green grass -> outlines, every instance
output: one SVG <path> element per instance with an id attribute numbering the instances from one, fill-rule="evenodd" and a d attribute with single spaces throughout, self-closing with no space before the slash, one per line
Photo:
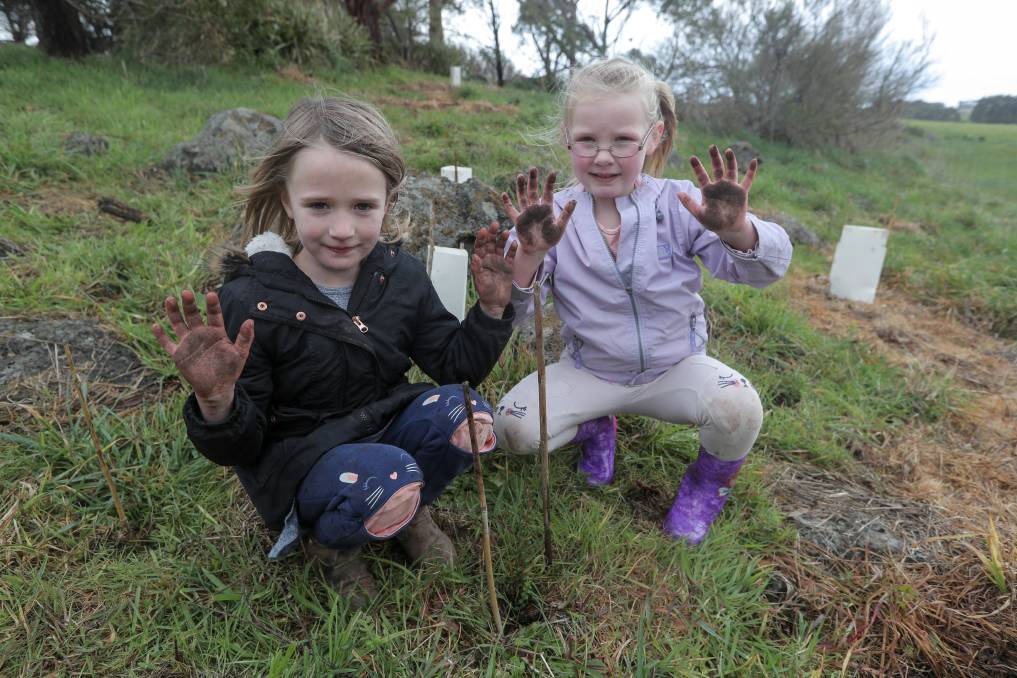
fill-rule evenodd
<path id="1" fill-rule="evenodd" d="M 825 662 L 816 643 L 831 640 L 822 621 L 777 608 L 766 597 L 773 552 L 791 547 L 792 536 L 761 484 L 764 465 L 779 458 L 837 466 L 848 462 L 851 448 L 915 421 L 935 421 L 955 405 L 951 383 L 929 383 L 883 363 L 857 342 L 822 335 L 792 309 L 785 282 L 762 291 L 711 282 L 706 286 L 715 356 L 740 368 L 758 386 L 767 414 L 760 441 L 729 506 L 704 548 L 688 549 L 660 537 L 658 524 L 697 445 L 695 431 L 636 418 L 622 419 L 618 479 L 610 488 L 588 489 L 570 469 L 576 450 L 564 450 L 552 460 L 553 524 L 558 562 L 543 570 L 538 460 L 497 454 L 485 465 L 497 580 L 507 634 L 501 641 L 491 631 L 479 550 L 480 521 L 471 477 L 461 478 L 437 505 L 462 555 L 455 569 L 417 571 L 389 544 L 371 550 L 385 593 L 371 613 L 351 613 L 300 558 L 274 564 L 263 557 L 270 542 L 230 474 L 201 458 L 187 441 L 179 414 L 183 394 L 173 387 L 129 414 L 100 410 L 94 416 L 135 535 L 118 537 L 115 513 L 81 417 L 68 401 L 56 415 L 19 423 L 0 433 L 0 517 L 17 508 L 0 532 L 0 665 L 1 675 L 531 675 L 549 670 L 562 675 L 803 675 Z M 422 100 L 444 80 L 393 68 L 364 73 L 316 72 L 317 85 L 298 84 L 266 71 L 145 68 L 109 57 L 58 63 L 28 49 L 0 48 L 0 236 L 30 248 L 25 255 L 0 259 L 0 292 L 4 316 L 99 317 L 172 383 L 173 369 L 147 330 L 167 292 L 205 282 L 201 258 L 237 221 L 232 188 L 240 176 L 152 178 L 145 173 L 174 144 L 192 137 L 215 110 L 244 105 L 282 117 L 297 96 L 338 90 L 378 101 L 401 137 L 410 168 L 426 172 L 469 157 L 479 178 L 492 182 L 530 164 L 563 168 L 564 155 L 529 147 L 524 134 L 545 123 L 553 105 L 546 95 L 470 85 L 467 102 L 490 101 L 500 110 L 409 110 L 395 98 Z M 870 154 L 808 153 L 754 140 L 765 160 L 751 199 L 755 209 L 789 212 L 833 242 L 843 223 L 875 224 L 883 214 L 922 223 L 924 234 L 893 234 L 886 275 L 933 303 L 949 303 L 1013 336 L 1014 203 L 993 177 L 1010 172 L 1017 129 L 927 124 L 899 150 Z M 482 388 L 493 399 L 535 367 L 527 348 L 515 345 Z M 87 158 L 64 153 L 61 139 L 74 129 L 104 135 L 111 143 L 109 154 Z M 113 195 L 147 212 L 148 223 L 124 224 L 93 209 L 99 195 Z M 828 259 L 799 247 L 794 266 L 813 273 L 825 270 Z M 712 138 L 683 128 L 678 151 L 701 153 Z"/>

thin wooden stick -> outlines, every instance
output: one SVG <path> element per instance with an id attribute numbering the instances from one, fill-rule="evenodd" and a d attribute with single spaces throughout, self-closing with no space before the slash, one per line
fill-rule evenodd
<path id="1" fill-rule="evenodd" d="M 542 469 L 541 478 L 541 488 L 543 504 L 544 550 L 545 568 L 551 568 L 553 561 L 553 551 L 550 521 L 549 478 L 549 461 L 546 406 L 546 382 L 544 353 L 541 285 L 539 281 L 534 281 L 534 321 L 537 367 L 539 416 L 540 452 Z"/>
<path id="2" fill-rule="evenodd" d="M 466 410 L 472 450 L 475 474 L 478 490 L 482 521 L 483 533 L 483 555 L 489 592 L 489 601 L 498 636 L 501 637 L 503 631 L 494 579 L 488 512 L 481 465 L 479 447 L 476 436 L 472 398 L 468 381 L 462 383 L 464 403 Z"/>
<path id="3" fill-rule="evenodd" d="M 129 525 L 117 491 L 108 465 L 105 458 L 90 412 L 87 401 L 81 386 L 71 350 L 68 344 L 64 344 L 64 350 L 71 374 L 71 378 L 78 396 L 84 418 L 90 433 L 98 460 L 112 497 L 122 530 L 125 535 L 129 533 Z"/>

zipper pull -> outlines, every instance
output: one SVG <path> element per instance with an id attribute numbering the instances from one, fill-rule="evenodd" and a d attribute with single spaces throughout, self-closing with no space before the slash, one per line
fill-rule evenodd
<path id="1" fill-rule="evenodd" d="M 357 327 L 361 333 L 367 333 L 369 328 L 362 321 L 359 316 L 352 316 L 352 321 Z"/>

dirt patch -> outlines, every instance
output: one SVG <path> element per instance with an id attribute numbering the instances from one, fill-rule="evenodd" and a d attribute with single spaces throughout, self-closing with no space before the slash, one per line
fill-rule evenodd
<path id="1" fill-rule="evenodd" d="M 918 419 L 897 428 L 876 444 L 855 450 L 859 462 L 849 478 L 798 465 L 773 467 L 770 474 L 773 495 L 800 533 L 796 550 L 774 558 L 774 580 L 768 592 L 787 628 L 803 618 L 824 629 L 820 650 L 837 655 L 837 666 L 854 675 L 1017 675 L 1017 380 L 1015 346 L 982 331 L 952 313 L 917 303 L 904 291 L 884 284 L 872 306 L 830 298 L 826 276 L 791 276 L 791 302 L 817 329 L 859 342 L 902 370 L 917 392 L 928 393 L 946 379 L 963 389 L 964 402 L 930 424 Z"/>
<path id="2" fill-rule="evenodd" d="M 404 109 L 417 110 L 443 110 L 451 108 L 471 113 L 498 112 L 513 114 L 518 113 L 518 107 L 510 104 L 497 104 L 484 100 L 463 99 L 458 96 L 457 91 L 447 85 L 436 85 L 432 83 L 407 84 L 403 89 L 422 93 L 427 97 L 423 99 L 417 99 L 386 95 L 370 96 L 371 101 L 375 104 L 397 106 Z"/>
<path id="3" fill-rule="evenodd" d="M 933 503 L 963 520 L 968 529 L 985 530 L 988 513 L 998 517 L 1000 529 L 1012 544 L 1017 537 L 1017 365 L 1011 358 L 1017 346 L 980 330 L 951 313 L 917 303 L 903 291 L 887 286 L 881 287 L 875 304 L 869 305 L 830 298 L 826 276 L 792 276 L 792 303 L 817 327 L 834 335 L 856 338 L 891 363 L 905 368 L 919 391 L 928 390 L 934 381 L 949 378 L 962 389 L 965 401 L 934 424 L 917 422 L 901 428 L 878 448 L 861 450 L 860 460 L 879 471 L 904 496 Z"/>
<path id="4" fill-rule="evenodd" d="M 658 526 L 662 523 L 674 500 L 674 489 L 665 490 L 639 480 L 633 480 L 623 491 L 627 506 L 629 506 L 637 519 Z"/>
<path id="5" fill-rule="evenodd" d="M 928 561 L 937 554 L 937 543 L 934 538 L 958 532 L 957 528 L 942 510 L 927 503 L 886 495 L 871 484 L 863 484 L 843 475 L 800 464 L 782 465 L 767 468 L 767 485 L 785 514 L 795 525 L 802 538 L 840 558 L 862 558 L 871 553 L 894 555 L 907 560 Z"/>
<path id="6" fill-rule="evenodd" d="M 145 369 L 137 355 L 121 343 L 114 333 L 87 319 L 57 319 L 35 320 L 0 317 L 0 423 L 16 421 L 32 416 L 44 415 L 53 407 L 60 407 L 76 398 L 64 349 L 65 344 L 70 347 L 78 373 L 88 385 L 89 404 L 122 409 L 133 407 L 158 389 L 160 381 L 155 373 Z"/>

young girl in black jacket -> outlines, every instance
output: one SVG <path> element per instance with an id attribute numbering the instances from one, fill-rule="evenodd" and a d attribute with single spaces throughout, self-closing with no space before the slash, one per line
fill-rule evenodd
<path id="1" fill-rule="evenodd" d="M 449 562 L 455 556 L 451 540 L 433 524 L 427 506 L 472 462 L 461 382 L 479 383 L 490 371 L 511 334 L 513 313 L 510 302 L 513 250 L 503 257 L 504 237 L 494 224 L 478 233 L 471 268 L 480 301 L 461 323 L 443 307 L 419 260 L 382 241 L 386 213 L 406 172 L 395 137 L 384 118 L 371 106 L 348 98 L 303 99 L 291 110 L 273 147 L 257 168 L 245 193 L 246 251 L 225 254 L 220 263 L 225 282 L 219 292 L 206 295 L 206 324 L 190 291 L 165 299 L 165 309 L 176 343 L 156 324 L 152 330 L 194 392 L 183 407 L 187 433 L 197 449 L 215 463 L 232 466 L 266 525 L 282 532 L 269 557 L 276 557 L 306 532 L 305 551 L 325 562 L 328 581 L 360 606 L 376 594 L 373 580 L 359 553 L 363 543 L 395 537 L 413 559 L 431 558 Z M 474 392 L 472 396 L 482 452 L 495 448 L 490 405 Z M 412 361 L 443 387 L 409 383 L 405 375 Z"/>

